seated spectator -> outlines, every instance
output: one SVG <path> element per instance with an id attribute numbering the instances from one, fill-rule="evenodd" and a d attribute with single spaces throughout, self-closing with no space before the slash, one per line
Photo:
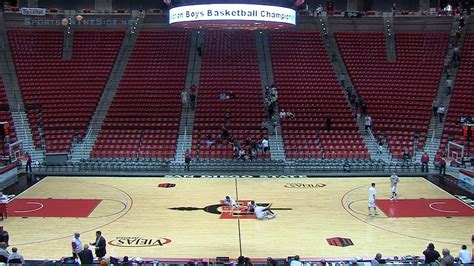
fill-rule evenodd
<path id="1" fill-rule="evenodd" d="M 459 250 L 458 259 L 459 261 L 464 264 L 468 264 L 472 262 L 471 259 L 472 258 L 470 253 L 467 249 L 467 247 L 466 245 L 462 245 L 462 248 L 460 252 Z"/>
<path id="2" fill-rule="evenodd" d="M 224 126 L 222 126 L 221 131 L 221 137 L 224 141 L 224 139 L 228 139 L 229 137 L 229 133 L 228 129 Z"/>
<path id="3" fill-rule="evenodd" d="M 343 170 L 346 172 L 351 172 L 351 167 L 352 167 L 350 163 L 348 163 L 350 162 L 346 160 L 343 165 Z"/>
<path id="4" fill-rule="evenodd" d="M 8 251 L 7 252 L 7 247 L 5 243 L 3 242 L 1 242 L 0 245 L 0 263 L 7 263 L 9 255 L 10 255 Z"/>
<path id="5" fill-rule="evenodd" d="M 221 146 L 223 144 L 223 140 L 221 135 L 218 135 L 216 139 L 215 140 L 214 144 L 217 146 Z"/>
<path id="6" fill-rule="evenodd" d="M 383 138 L 379 138 L 378 145 L 379 146 L 378 153 L 381 154 L 383 153 L 383 149 L 384 143 Z"/>
<path id="7" fill-rule="evenodd" d="M 365 102 L 361 102 L 363 103 L 360 103 L 361 108 L 361 112 L 364 114 L 368 113 L 367 112 L 367 106 Z"/>
<path id="8" fill-rule="evenodd" d="M 250 146 L 253 140 L 252 139 L 252 138 L 248 132 L 246 133 L 247 137 L 245 139 L 245 144 L 246 146 Z"/>
<path id="9" fill-rule="evenodd" d="M 16 247 L 13 247 L 12 249 L 12 253 L 9 255 L 8 259 L 8 263 L 17 264 L 24 264 L 24 259 L 22 255 L 18 253 L 18 251 Z"/>
<path id="10" fill-rule="evenodd" d="M 257 159 L 257 153 L 256 148 L 252 147 L 250 147 L 249 150 L 249 155 L 251 160 Z"/>
<path id="11" fill-rule="evenodd" d="M 224 91 L 222 89 L 219 95 L 219 99 L 222 101 L 226 100 L 226 95 Z"/>
<path id="12" fill-rule="evenodd" d="M 290 261 L 290 266 L 303 266 L 303 264 L 300 260 L 299 254 L 298 256 L 297 254 L 291 262 Z"/>
<path id="13" fill-rule="evenodd" d="M 262 141 L 263 152 L 267 152 L 269 149 L 269 143 L 267 139 L 265 138 L 263 138 Z"/>
<path id="14" fill-rule="evenodd" d="M 327 130 L 331 130 L 332 124 L 331 117 L 332 116 L 328 114 L 326 117 L 325 122 L 325 129 Z"/>
<path id="15" fill-rule="evenodd" d="M 121 266 L 130 266 L 131 264 L 129 260 L 129 257 L 128 256 L 124 256 L 122 262 Z"/>
<path id="16" fill-rule="evenodd" d="M 213 139 L 212 141 L 212 136 L 210 135 L 208 135 L 206 142 L 207 147 L 210 148 L 214 143 Z"/>
<path id="17" fill-rule="evenodd" d="M 341 73 L 340 78 L 340 83 L 342 87 L 345 87 L 346 79 L 345 73 Z"/>
<path id="18" fill-rule="evenodd" d="M 239 149 L 238 154 L 238 159 L 240 159 L 245 161 L 246 157 L 245 159 L 246 153 L 244 149 Z"/>
<path id="19" fill-rule="evenodd" d="M 267 96 L 268 97 L 270 93 L 270 88 L 267 84 L 267 86 L 265 86 L 265 96 Z"/>
<path id="20" fill-rule="evenodd" d="M 239 256 L 238 258 L 237 265 L 240 266 L 244 266 L 245 264 L 245 257 L 243 256 Z"/>
<path id="21" fill-rule="evenodd" d="M 249 257 L 245 257 L 245 261 L 244 259 L 245 263 L 245 266 L 252 266 L 253 265 Z"/>
<path id="22" fill-rule="evenodd" d="M 435 250 L 435 248 L 434 244 L 430 243 L 427 248 L 423 253 L 425 256 L 425 264 L 428 264 L 433 263 L 439 260 L 441 256 L 440 256 L 439 252 Z"/>
<path id="23" fill-rule="evenodd" d="M 235 94 L 233 90 L 231 90 L 228 95 L 229 97 L 229 99 L 234 99 L 235 98 Z"/>
<path id="24" fill-rule="evenodd" d="M 290 119 L 290 120 L 294 120 L 295 118 L 295 117 L 294 113 L 293 113 L 289 111 L 287 112 L 286 113 L 286 117 Z"/>
<path id="25" fill-rule="evenodd" d="M 323 8 L 321 4 L 319 4 L 317 8 L 315 10 L 316 16 L 320 16 L 323 10 Z"/>
<path id="26" fill-rule="evenodd" d="M 411 160 L 411 156 L 409 151 L 407 147 L 406 149 L 405 147 L 403 155 L 403 159 L 406 163 L 407 162 Z"/>
<path id="27" fill-rule="evenodd" d="M 275 101 L 278 99 L 278 92 L 276 88 L 274 87 L 272 87 L 271 92 L 270 94 L 274 102 Z"/>
<path id="28" fill-rule="evenodd" d="M 377 253 L 375 257 L 371 262 L 371 266 L 379 266 L 382 259 L 382 255 L 381 253 Z"/>
<path id="29" fill-rule="evenodd" d="M 262 132 L 268 129 L 267 124 L 267 122 L 266 121 L 262 121 L 260 129 L 260 132 Z"/>
<path id="30" fill-rule="evenodd" d="M 262 147 L 263 136 L 256 144 L 256 151 L 259 152 L 263 152 L 263 145 Z"/>
<path id="31" fill-rule="evenodd" d="M 279 114 L 280 119 L 282 120 L 286 118 L 287 114 L 284 109 L 282 109 Z"/>
<path id="32" fill-rule="evenodd" d="M 199 149 L 201 144 L 201 131 L 199 130 L 197 131 L 197 135 L 196 139 L 197 139 L 196 145 L 197 149 Z"/>
<path id="33" fill-rule="evenodd" d="M 231 120 L 232 116 L 232 112 L 229 110 L 227 110 L 225 114 L 225 124 L 229 124 Z"/>
<path id="34" fill-rule="evenodd" d="M 266 266 L 277 266 L 277 263 L 273 258 L 269 257 L 268 256 Z"/>
<path id="35" fill-rule="evenodd" d="M 236 139 L 234 139 L 232 143 L 233 149 L 237 151 L 241 149 L 240 141 L 239 141 Z"/>
<path id="36" fill-rule="evenodd" d="M 277 89 L 275 85 L 273 84 L 271 84 L 270 89 L 270 93 L 273 95 Z"/>
<path id="37" fill-rule="evenodd" d="M 454 257 L 451 255 L 449 250 L 445 248 L 445 249 L 442 250 L 443 257 L 440 261 L 440 265 L 443 266 L 453 266 L 455 261 L 454 262 Z"/>

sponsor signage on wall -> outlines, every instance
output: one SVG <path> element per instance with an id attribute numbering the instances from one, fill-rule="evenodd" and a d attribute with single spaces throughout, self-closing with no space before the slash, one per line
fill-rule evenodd
<path id="1" fill-rule="evenodd" d="M 73 19 L 71 21 L 72 24 L 78 26 L 106 26 L 104 27 L 111 26 L 125 26 L 132 25 L 133 21 L 126 19 L 114 19 L 96 18 L 91 19 L 84 19 L 80 21 Z M 24 18 L 24 26 L 62 26 L 61 19 L 35 18 Z"/>

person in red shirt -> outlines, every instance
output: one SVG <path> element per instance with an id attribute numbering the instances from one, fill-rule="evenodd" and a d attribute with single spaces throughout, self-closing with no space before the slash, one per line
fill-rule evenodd
<path id="1" fill-rule="evenodd" d="M 424 153 L 421 158 L 421 162 L 422 166 L 421 171 L 424 172 L 426 168 L 426 170 L 427 174 L 428 172 L 428 166 L 429 160 L 429 156 L 426 151 L 425 153 L 424 151 Z"/>
<path id="2" fill-rule="evenodd" d="M 0 192 L 0 214 L 1 220 L 6 219 L 7 217 L 7 211 L 8 197 L 6 195 L 5 196 L 1 190 Z"/>

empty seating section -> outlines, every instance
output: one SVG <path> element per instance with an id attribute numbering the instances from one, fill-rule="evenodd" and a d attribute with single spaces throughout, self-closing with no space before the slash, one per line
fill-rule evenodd
<path id="1" fill-rule="evenodd" d="M 461 63 L 458 70 L 455 82 L 453 93 L 451 99 L 440 146 L 437 155 L 439 157 L 441 156 L 447 147 L 448 140 L 451 140 L 457 143 L 465 146 L 464 152 L 467 157 L 467 139 L 463 135 L 461 124 L 459 122 L 461 116 L 470 117 L 474 117 L 474 106 L 472 98 L 473 91 L 474 77 L 473 65 L 474 65 L 474 32 L 470 32 L 466 34 L 462 50 Z M 474 149 L 474 141 L 471 141 L 469 149 L 471 156 L 472 156 Z"/>
<path id="2" fill-rule="evenodd" d="M 9 110 L 8 100 L 6 96 L 3 81 L 0 76 L 0 122 L 8 122 L 9 126 L 9 134 L 8 132 L 9 139 L 8 143 L 13 143 L 17 140 L 16 138 L 16 134 L 14 125 L 13 120 L 11 114 Z M 2 148 L 2 155 L 4 156 L 8 156 L 9 152 L 8 147 L 4 145 L 3 141 L 5 140 L 6 142 L 6 139 L 0 139 L 0 144 Z M 2 123 L 1 127 L 5 127 Z"/>
<path id="3" fill-rule="evenodd" d="M 184 86 L 186 76 L 190 35 L 190 31 L 150 30 L 143 30 L 138 35 L 135 46 L 120 84 L 109 110 L 91 155 L 93 157 L 146 158 L 170 158 L 174 156 L 179 126 L 181 105 L 180 94 Z"/>
<path id="4" fill-rule="evenodd" d="M 322 40 L 319 33 L 315 31 L 294 31 L 290 32 L 270 32 L 270 39 L 273 68 L 276 85 L 278 89 L 278 102 L 280 111 L 284 110 L 295 114 L 295 120 L 286 119 L 282 122 L 284 142 L 287 158 L 319 158 L 360 159 L 369 158 L 367 148 L 358 130 L 355 118 L 352 114 L 328 57 Z M 325 130 L 325 120 L 329 115 L 331 119 L 332 125 L 330 130 Z"/>
<path id="5" fill-rule="evenodd" d="M 48 30 L 9 30 L 8 34 L 23 97 L 34 136 L 36 147 L 40 146 L 39 126 L 44 129 L 46 152 L 68 152 L 75 134 L 79 140 L 83 138 L 88 125 L 106 83 L 124 35 L 124 31 L 76 31 L 74 35 L 72 60 L 62 60 L 62 54 L 63 32 Z"/>
<path id="6" fill-rule="evenodd" d="M 254 140 L 259 140 L 262 136 L 266 137 L 266 131 L 260 132 L 260 127 L 265 118 L 255 40 L 255 33 L 251 31 L 216 31 L 206 32 L 202 61 L 193 140 L 193 154 L 196 155 L 198 150 L 200 158 L 232 158 L 232 147 L 225 139 L 222 145 L 212 145 L 208 148 L 205 142 L 210 134 L 213 141 L 220 141 L 221 127 L 226 125 L 230 135 L 241 144 L 245 150 L 244 139 L 250 136 Z M 221 90 L 228 94 L 231 90 L 236 94 L 234 99 L 219 100 Z M 227 124 L 225 116 L 226 111 L 230 111 L 232 115 Z M 268 154 L 258 154 L 257 156 L 268 156 Z"/>
<path id="7" fill-rule="evenodd" d="M 393 156 L 400 159 L 404 149 L 408 148 L 413 156 L 415 136 L 419 136 L 419 147 L 423 147 L 428 129 L 431 115 L 431 104 L 436 95 L 441 73 L 443 61 L 446 52 L 448 40 L 448 33 L 396 33 L 396 47 L 397 59 L 394 63 L 387 60 L 384 36 L 382 32 L 359 33 L 345 32 L 337 32 L 336 37 L 343 58 L 358 94 L 363 97 L 367 105 L 368 114 L 373 118 L 373 126 L 378 138 L 382 134 L 386 136 Z"/>

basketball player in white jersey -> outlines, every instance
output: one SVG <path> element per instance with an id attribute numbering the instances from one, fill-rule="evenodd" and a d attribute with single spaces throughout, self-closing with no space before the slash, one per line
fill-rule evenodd
<path id="1" fill-rule="evenodd" d="M 224 201 L 224 205 L 230 206 L 236 208 L 240 208 L 239 204 L 237 203 L 235 199 L 234 199 L 230 196 L 226 196 Z"/>
<path id="2" fill-rule="evenodd" d="M 372 215 L 371 212 L 371 208 L 375 209 L 374 210 L 374 215 L 378 215 L 378 213 L 376 207 L 376 194 L 375 183 L 372 183 L 371 186 L 368 191 L 368 214 L 369 216 Z"/>
<path id="3" fill-rule="evenodd" d="M 255 206 L 255 210 L 254 210 L 256 218 L 259 220 L 272 219 L 276 217 L 277 215 L 270 211 L 271 204 L 268 204 L 270 205 L 264 207 L 260 206 Z"/>
<path id="4" fill-rule="evenodd" d="M 400 180 L 398 176 L 397 176 L 395 172 L 390 176 L 391 188 L 392 195 L 391 198 L 392 202 L 393 200 L 397 200 L 398 195 L 397 192 L 397 186 Z"/>

